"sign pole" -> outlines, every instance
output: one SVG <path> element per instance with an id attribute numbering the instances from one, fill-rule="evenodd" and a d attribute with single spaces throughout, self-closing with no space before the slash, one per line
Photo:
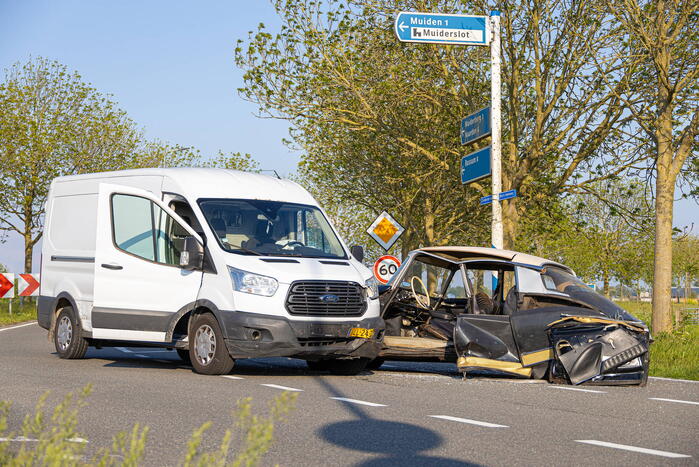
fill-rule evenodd
<path id="1" fill-rule="evenodd" d="M 502 150 L 501 139 L 501 52 L 500 29 L 500 11 L 492 10 L 490 16 L 492 36 L 491 41 L 491 104 L 492 172 L 492 192 L 493 196 L 492 209 L 492 235 L 491 239 L 492 245 L 496 248 L 502 249 L 504 242 L 503 236 L 502 209 L 500 201 L 495 199 L 502 189 L 501 174 L 501 154 Z"/>

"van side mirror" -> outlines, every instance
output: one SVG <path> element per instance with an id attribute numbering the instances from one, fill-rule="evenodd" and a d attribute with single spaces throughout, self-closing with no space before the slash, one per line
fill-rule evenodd
<path id="1" fill-rule="evenodd" d="M 180 266 L 186 270 L 195 270 L 203 268 L 204 248 L 202 244 L 193 237 L 190 236 L 183 239 L 184 240 L 183 248 L 180 254 Z"/>
<path id="2" fill-rule="evenodd" d="M 362 262 L 363 262 L 364 256 L 364 250 L 362 246 L 360 245 L 353 245 L 355 246 L 351 246 L 350 251 L 352 255 L 357 261 Z"/>

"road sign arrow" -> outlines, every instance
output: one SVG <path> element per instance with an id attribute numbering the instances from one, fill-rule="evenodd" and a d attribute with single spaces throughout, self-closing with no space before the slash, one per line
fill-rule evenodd
<path id="1" fill-rule="evenodd" d="M 12 290 L 14 286 L 14 274 L 0 274 L 0 298 L 9 298 L 13 297 Z"/>
<path id="2" fill-rule="evenodd" d="M 18 292 L 18 296 L 31 296 L 35 294 L 39 287 L 39 283 L 32 274 L 19 274 Z"/>
<path id="3" fill-rule="evenodd" d="M 404 30 L 408 28 L 409 27 L 404 24 L 406 23 L 401 22 L 398 26 L 398 28 L 402 31 L 400 32 L 406 31 Z"/>

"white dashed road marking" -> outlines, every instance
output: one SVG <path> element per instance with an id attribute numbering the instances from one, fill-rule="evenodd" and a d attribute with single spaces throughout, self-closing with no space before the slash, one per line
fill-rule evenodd
<path id="1" fill-rule="evenodd" d="M 37 324 L 37 322 L 30 322 L 32 323 L 27 323 L 15 326 L 3 328 L 0 328 L 0 332 L 24 327 L 32 325 Z"/>
<path id="2" fill-rule="evenodd" d="M 475 425 L 492 428 L 506 428 L 509 426 L 474 420 L 444 415 L 430 415 L 430 417 L 452 421 L 457 422 Z"/>
<path id="3" fill-rule="evenodd" d="M 21 436 L 14 438 L 0 438 L 0 442 L 39 442 L 39 439 L 28 438 Z M 89 441 L 85 439 L 77 437 L 67 439 L 68 442 L 79 443 L 88 443 Z"/>
<path id="4" fill-rule="evenodd" d="M 550 388 L 557 389 L 573 391 L 585 392 L 590 393 L 606 393 L 606 391 L 595 390 L 589 389 L 575 388 L 559 386 L 549 386 Z"/>
<path id="5" fill-rule="evenodd" d="M 699 405 L 699 402 L 680 400 L 671 399 L 663 398 L 659 398 L 651 397 L 650 400 L 654 400 L 670 402 L 681 403 L 695 405 Z"/>
<path id="6" fill-rule="evenodd" d="M 273 384 L 261 384 L 262 386 L 289 391 L 298 392 L 304 392 L 302 391 L 304 390 L 295 388 L 289 387 Z"/>
<path id="7" fill-rule="evenodd" d="M 225 378 L 233 380 L 243 380 L 244 378 L 242 377 L 230 375 L 220 375 L 224 378 Z"/>
<path id="8" fill-rule="evenodd" d="M 374 407 L 386 407 L 386 405 L 385 404 L 381 404 L 364 401 L 346 398 L 340 397 L 330 397 L 330 399 L 356 404 L 369 406 Z"/>
<path id="9" fill-rule="evenodd" d="M 576 440 L 576 442 L 599 446 L 647 454 L 671 458 L 685 458 L 692 457 L 689 455 L 681 454 L 658 450 L 650 449 L 639 447 L 594 440 Z"/>

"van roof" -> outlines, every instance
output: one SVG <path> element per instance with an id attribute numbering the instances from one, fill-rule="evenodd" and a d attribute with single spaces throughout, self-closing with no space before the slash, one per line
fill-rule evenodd
<path id="1" fill-rule="evenodd" d="M 228 169 L 208 168 L 145 168 L 127 170 L 74 175 L 56 178 L 53 183 L 83 180 L 81 181 L 93 180 L 119 184 L 118 178 L 145 176 L 153 177 L 162 176 L 172 181 L 174 185 L 178 187 L 178 193 L 190 199 L 209 198 L 235 198 L 275 200 L 314 205 L 318 204 L 305 189 L 293 181 L 256 173 Z M 164 180 L 163 191 L 169 191 L 168 183 Z"/>

